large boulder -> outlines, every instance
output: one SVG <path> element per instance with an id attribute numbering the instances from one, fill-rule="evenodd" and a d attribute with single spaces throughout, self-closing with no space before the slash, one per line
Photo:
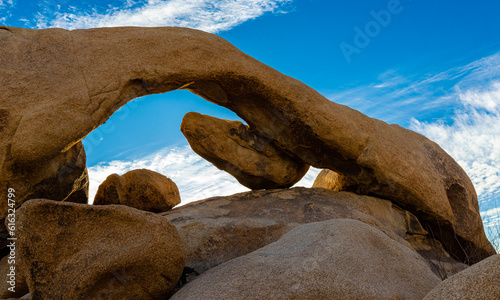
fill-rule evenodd
<path id="1" fill-rule="evenodd" d="M 272 190 L 247 192 L 225 197 L 216 197 L 184 205 L 162 214 L 176 226 L 182 239 L 186 245 L 187 257 L 186 265 L 201 273 L 211 268 L 227 261 L 249 253 L 276 241 L 287 232 L 302 224 L 341 218 L 358 220 L 379 229 L 394 240 L 409 248 L 414 249 L 423 256 L 431 269 L 444 278 L 448 275 L 462 270 L 464 266 L 449 256 L 439 243 L 428 234 L 414 215 L 395 206 L 390 201 L 366 196 L 361 196 L 348 192 L 335 192 L 324 189 L 293 188 L 285 190 Z"/>
<path id="2" fill-rule="evenodd" d="M 356 220 L 340 219 L 302 225 L 292 230 L 277 241 L 249 254 L 232 260 L 209 270 L 174 294 L 171 300 L 184 299 L 298 299 L 302 300 L 317 299 L 421 299 L 441 281 L 428 267 L 425 262 L 417 253 L 395 241 L 378 229 Z"/>
<path id="3" fill-rule="evenodd" d="M 14 190 L 15 208 L 19 207 L 26 201 L 31 199 L 44 198 L 60 201 L 80 203 L 88 203 L 88 198 L 89 180 L 86 165 L 86 154 L 82 143 L 78 142 L 68 150 L 44 161 L 37 161 L 32 165 L 25 167 L 17 165 L 14 161 L 10 160 L 5 161 L 8 171 L 0 174 L 0 191 L 5 192 L 4 196 L 0 202 L 0 247 L 0 257 L 6 254 L 6 247 L 8 234 L 4 224 L 4 220 L 8 213 L 8 209 L 12 207 L 7 205 L 7 192 L 10 188 Z M 0 149 L 0 165 L 2 159 L 1 155 L 2 149 Z"/>
<path id="4" fill-rule="evenodd" d="M 428 293 L 424 300 L 432 300 L 465 299 L 500 299 L 500 255 L 494 255 L 445 280 Z"/>
<path id="5" fill-rule="evenodd" d="M 142 210 L 153 212 L 163 212 L 169 210 L 181 202 L 179 191 L 176 184 L 172 180 L 161 174 L 147 169 L 138 169 L 127 172 L 121 176 L 112 173 L 99 187 L 93 202 L 94 205 L 100 205 L 119 204 L 128 206 Z"/>
<path id="6" fill-rule="evenodd" d="M 414 214 L 434 233 L 453 256 L 470 263 L 479 261 L 495 253 L 484 232 L 474 187 L 463 169 L 443 150 L 435 143 L 415 132 L 371 118 L 346 106 L 330 101 L 308 86 L 265 65 L 245 54 L 223 39 L 210 33 L 184 28 L 101 28 L 69 31 L 61 29 L 28 30 L 23 28 L 1 27 L 0 78 L 0 113 L 2 117 L 0 141 L 0 175 L 2 187 L 8 186 L 12 164 L 26 167 L 53 157 L 69 149 L 94 129 L 105 122 L 115 111 L 132 99 L 149 94 L 166 92 L 177 89 L 186 89 L 210 101 L 228 108 L 241 117 L 253 132 L 258 132 L 288 153 L 317 168 L 327 168 L 349 177 L 359 185 L 355 193 L 371 195 L 390 200 Z M 34 171 L 27 167 L 22 175 L 29 177 Z"/>
<path id="7" fill-rule="evenodd" d="M 17 212 L 17 256 L 16 265 L 26 277 L 31 296 L 36 299 L 156 299 L 167 296 L 173 289 L 182 273 L 185 262 L 185 254 L 183 246 L 175 227 L 164 218 L 155 214 L 120 205 L 98 206 L 59 202 L 48 200 L 32 200 L 25 203 Z"/>
<path id="8" fill-rule="evenodd" d="M 292 158 L 274 145 L 271 140 L 265 138 L 257 133 L 250 131 L 249 127 L 238 121 L 229 121 L 193 112 L 189 112 L 184 116 L 181 126 L 181 130 L 194 151 L 220 169 L 226 171 L 232 175 L 243 185 L 253 190 L 262 189 L 287 188 L 295 184 L 307 173 L 309 166 Z"/>

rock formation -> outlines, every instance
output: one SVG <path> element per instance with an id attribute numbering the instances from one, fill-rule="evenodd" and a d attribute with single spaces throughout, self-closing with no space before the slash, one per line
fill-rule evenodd
<path id="1" fill-rule="evenodd" d="M 428 264 L 430 269 L 443 278 L 463 270 L 465 266 L 452 258 L 445 252 L 439 242 L 431 238 L 414 215 L 395 206 L 390 201 L 366 196 L 361 196 L 348 192 L 335 192 L 323 189 L 292 188 L 285 190 L 271 190 L 247 192 L 225 197 L 215 197 L 182 206 L 162 214 L 176 226 L 186 246 L 187 260 L 186 264 L 201 273 L 222 263 L 249 253 L 276 241 L 293 228 L 303 224 L 334 219 L 352 219 L 360 221 L 379 229 L 394 240 L 409 248 L 418 252 Z"/>
<path id="2" fill-rule="evenodd" d="M 15 260 L 9 259 L 9 256 L 5 256 L 4 258 L 0 260 L 0 273 L 3 277 L 8 274 L 13 274 L 13 277 L 9 276 L 4 277 L 0 282 L 0 299 L 4 299 L 17 297 L 21 297 L 29 293 L 28 286 L 23 273 L 16 267 Z M 15 268 L 12 273 L 11 267 Z M 14 292 L 11 291 L 12 287 Z"/>
<path id="3" fill-rule="evenodd" d="M 0 189 L 5 195 L 0 202 L 0 258 L 5 254 L 5 247 L 7 243 L 4 238 L 8 237 L 4 222 L 6 216 L 9 208 L 6 195 L 9 188 L 15 189 L 14 198 L 16 207 L 20 206 L 26 201 L 30 199 L 41 198 L 47 198 L 59 201 L 82 203 L 87 203 L 88 199 L 89 180 L 86 165 L 86 156 L 84 148 L 80 141 L 68 150 L 50 159 L 38 161 L 27 167 L 23 167 L 10 160 L 5 160 L 3 166 L 9 170 L 0 173 Z M 0 148 L 0 166 L 2 159 L 1 154 L 5 149 Z M 0 125 L 0 137 L 2 132 Z"/>
<path id="4" fill-rule="evenodd" d="M 434 288 L 424 299 L 425 300 L 467 299 L 499 299 L 500 295 L 500 255 L 498 254 L 486 259 L 455 275 L 447 279 Z"/>
<path id="5" fill-rule="evenodd" d="M 184 116 L 181 126 L 181 130 L 194 151 L 220 169 L 226 171 L 232 175 L 243 185 L 253 190 L 262 189 L 287 188 L 298 182 L 308 172 L 309 166 L 294 159 L 272 144 L 272 140 L 263 137 L 256 133 L 250 131 L 249 127 L 238 121 L 231 121 L 223 120 L 192 112 Z"/>
<path id="6" fill-rule="evenodd" d="M 181 202 L 178 188 L 174 182 L 165 176 L 156 172 L 145 169 L 139 169 L 130 171 L 120 176 L 116 174 L 112 174 L 100 185 L 95 197 L 93 204 L 98 205 L 119 204 L 150 212 L 163 212 L 169 210 Z"/>
<path id="7" fill-rule="evenodd" d="M 329 189 L 335 191 L 357 191 L 358 187 L 355 181 L 352 179 L 330 170 L 324 169 L 319 173 L 314 182 L 312 188 L 324 188 Z"/>
<path id="8" fill-rule="evenodd" d="M 171 300 L 184 299 L 295 299 L 300 300 L 319 299 L 421 299 L 435 286 L 442 282 L 427 266 L 423 259 L 415 252 L 390 238 L 378 229 L 356 220 L 339 219 L 303 225 L 294 229 L 275 242 L 249 254 L 229 261 L 204 273 L 174 295 Z"/>
<path id="9" fill-rule="evenodd" d="M 185 254 L 183 246 L 175 227 L 163 217 L 124 206 L 111 205 L 107 206 L 93 206 L 44 200 L 32 200 L 25 203 L 17 212 L 18 224 L 18 255 L 16 266 L 25 274 L 31 296 L 35 299 L 155 299 L 168 296 L 179 279 L 185 263 Z"/>
<path id="10" fill-rule="evenodd" d="M 246 122 L 252 132 L 257 132 L 291 155 L 314 167 L 330 169 L 357 182 L 356 193 L 370 195 L 390 200 L 402 208 L 415 214 L 427 229 L 432 231 L 454 257 L 469 263 L 477 262 L 495 253 L 485 236 L 478 210 L 477 196 L 470 180 L 460 166 L 435 143 L 416 133 L 366 116 L 357 111 L 330 101 L 303 83 L 280 73 L 245 54 L 220 37 L 201 31 L 183 28 L 105 28 L 69 31 L 60 29 L 28 30 L 20 28 L 1 27 L 0 77 L 2 81 L 0 88 L 0 186 L 2 190 L 31 176 L 39 176 L 39 170 L 32 167 L 42 162 L 49 161 L 70 149 L 95 128 L 103 123 L 118 109 L 132 99 L 149 94 L 166 92 L 177 89 L 186 89 L 210 101 L 232 110 Z M 6 206 L 2 199 L 1 208 Z"/>

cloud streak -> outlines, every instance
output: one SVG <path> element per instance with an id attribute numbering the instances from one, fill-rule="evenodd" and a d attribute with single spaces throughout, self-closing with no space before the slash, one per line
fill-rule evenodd
<path id="1" fill-rule="evenodd" d="M 268 12 L 275 13 L 283 12 L 284 6 L 293 0 L 220 0 L 216 1 L 202 0 L 170 0 L 166 1 L 154 0 L 149 0 L 139 4 L 135 1 L 126 1 L 122 7 L 107 8 L 103 13 L 94 7 L 82 12 L 81 8 L 69 7 L 67 11 L 62 12 L 58 9 L 45 7 L 44 14 L 40 13 L 37 18 L 36 28 L 58 27 L 69 29 L 124 26 L 142 26 L 146 27 L 163 26 L 178 26 L 194 28 L 214 33 L 228 30 L 244 22 L 258 17 Z"/>
<path id="2" fill-rule="evenodd" d="M 482 89 L 489 89 L 488 85 L 493 81 L 500 78 L 500 52 L 458 67 L 453 68 L 434 74 L 427 74 L 421 77 L 413 75 L 406 76 L 400 74 L 395 70 L 388 70 L 380 75 L 377 82 L 328 94 L 327 97 L 333 101 L 347 105 L 360 111 L 372 117 L 378 118 L 390 123 L 395 123 L 407 127 L 411 125 L 411 119 L 440 119 L 444 121 L 450 121 L 455 112 L 456 107 L 464 104 L 463 99 L 459 99 L 458 94 L 462 93 L 467 90 Z"/>
<path id="3" fill-rule="evenodd" d="M 411 128 L 425 135 L 442 146 L 467 172 L 474 184 L 482 202 L 486 202 L 498 198 L 500 189 L 500 81 L 493 81 L 487 88 L 473 88 L 462 90 L 459 83 L 456 88 L 459 92 L 455 95 L 462 105 L 461 109 L 457 109 L 450 125 L 440 122 L 429 123 L 412 120 Z"/>
<path id="4" fill-rule="evenodd" d="M 192 151 L 188 146 L 171 149 L 165 149 L 157 153 L 132 161 L 113 161 L 96 165 L 88 168 L 90 181 L 90 186 L 89 197 L 92 202 L 99 186 L 109 175 L 115 173 L 121 175 L 131 170 L 144 168 L 158 172 L 172 179 L 177 185 L 179 189 L 181 197 L 181 205 L 194 201 L 216 196 L 225 196 L 250 190 L 237 182 L 236 179 L 227 173 L 218 169 Z M 300 186 L 311 187 L 317 174 L 321 171 L 317 169 L 311 169 L 296 186 Z"/>

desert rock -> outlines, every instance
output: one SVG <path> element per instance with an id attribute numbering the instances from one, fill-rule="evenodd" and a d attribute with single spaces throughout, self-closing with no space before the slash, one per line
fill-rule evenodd
<path id="1" fill-rule="evenodd" d="M 181 202 L 178 188 L 172 180 L 163 175 L 153 171 L 145 169 L 139 169 L 127 172 L 121 176 L 114 174 L 108 176 L 104 182 L 100 185 L 95 197 L 93 204 L 98 205 L 119 204 L 128 206 L 142 210 L 154 212 L 163 212 L 169 210 Z"/>
<path id="2" fill-rule="evenodd" d="M 25 274 L 31 296 L 35 299 L 154 299 L 167 296 L 176 284 L 182 272 L 185 261 L 185 254 L 183 246 L 175 227 L 164 218 L 155 214 L 120 205 L 98 206 L 59 202 L 48 200 L 32 200 L 25 203 L 18 211 L 18 266 Z"/>
<path id="3" fill-rule="evenodd" d="M 500 255 L 498 254 L 486 259 L 447 279 L 433 289 L 423 300 L 460 299 L 498 299 L 500 295 Z"/>
<path id="4" fill-rule="evenodd" d="M 414 249 L 424 257 L 432 270 L 441 277 L 461 271 L 465 266 L 451 258 L 443 249 L 439 242 L 431 238 L 414 215 L 395 206 L 390 201 L 346 192 L 335 192 L 323 189 L 292 188 L 285 190 L 272 190 L 247 192 L 225 197 L 215 197 L 182 206 L 162 214 L 176 226 L 182 239 L 186 245 L 187 257 L 186 265 L 201 273 L 224 262 L 242 256 L 276 241 L 287 232 L 302 224 L 341 218 L 359 220 L 382 231 L 394 240 L 409 248 Z M 436 261 L 442 262 L 437 269 Z"/>
<path id="5" fill-rule="evenodd" d="M 319 173 L 314 182 L 312 188 L 326 188 L 335 191 L 357 191 L 358 187 L 355 181 L 352 179 L 330 170 L 324 169 Z"/>
<path id="6" fill-rule="evenodd" d="M 232 260 L 209 270 L 177 292 L 171 299 L 302 299 L 422 299 L 430 290 L 441 282 L 417 253 L 395 241 L 376 228 L 355 220 L 339 219 L 303 225 L 292 230 L 277 241 L 249 254 Z"/>
<path id="7" fill-rule="evenodd" d="M 6 195 L 9 188 L 14 189 L 15 208 L 21 206 L 25 201 L 38 198 L 48 198 L 56 201 L 60 201 L 80 203 L 88 203 L 88 198 L 89 180 L 86 165 L 86 154 L 82 143 L 79 142 L 66 151 L 57 155 L 54 157 L 45 161 L 38 161 L 26 168 L 16 165 L 14 161 L 6 160 L 4 166 L 8 166 L 9 171 L 0 174 L 0 190 L 5 191 Z M 6 200 L 2 200 L 0 208 L 0 237 L 7 236 L 4 221 L 10 207 L 7 204 Z M 6 244 L 5 240 L 0 239 L 0 257 L 3 256 L 4 248 Z M 7 199 L 6 196 L 1 199 Z"/>
<path id="8" fill-rule="evenodd" d="M 12 298 L 21 297 L 29 292 L 27 283 L 24 276 L 17 266 L 15 258 L 13 259 L 8 256 L 4 256 L 0 261 L 0 273 L 3 277 L 8 274 L 14 274 L 13 279 L 11 276 L 7 276 L 0 281 L 0 299 Z M 14 292 L 13 293 L 10 289 L 13 288 Z M 11 270 L 11 267 L 14 267 L 14 270 Z"/>
<path id="9" fill-rule="evenodd" d="M 2 117 L 0 141 L 0 186 L 4 188 L 10 185 L 11 165 L 26 166 L 52 158 L 72 147 L 90 132 L 103 123 L 118 109 L 132 99 L 149 94 L 185 89 L 233 111 L 245 121 L 253 132 L 258 132 L 282 149 L 314 167 L 330 169 L 354 180 L 359 185 L 355 193 L 371 195 L 390 200 L 402 208 L 413 213 L 430 228 L 454 257 L 469 263 L 477 262 L 495 253 L 484 232 L 474 187 L 463 169 L 443 150 L 435 143 L 415 132 L 371 118 L 346 106 L 334 103 L 303 83 L 279 72 L 245 54 L 223 39 L 213 34 L 187 28 L 100 28 L 68 31 L 61 29 L 30 30 L 21 28 L 2 27 L 7 33 L 0 41 L 0 79 L 0 113 Z M 30 176 L 33 170 L 24 170 L 17 178 Z"/>
<path id="10" fill-rule="evenodd" d="M 260 189 L 287 188 L 299 181 L 308 172 L 309 166 L 294 159 L 273 145 L 272 141 L 250 131 L 249 127 L 238 121 L 229 121 L 192 112 L 185 115 L 181 126 L 181 130 L 194 151 L 220 169 L 226 171 L 232 175 L 243 185 L 253 190 Z"/>

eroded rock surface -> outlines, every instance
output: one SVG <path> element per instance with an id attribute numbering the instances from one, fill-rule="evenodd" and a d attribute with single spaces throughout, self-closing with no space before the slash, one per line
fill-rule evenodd
<path id="1" fill-rule="evenodd" d="M 17 267 L 21 269 L 26 278 L 31 296 L 35 299 L 156 299 L 167 296 L 172 290 L 181 275 L 185 261 L 185 250 L 175 227 L 164 218 L 155 214 L 120 205 L 94 206 L 45 200 L 32 200 L 25 203 L 17 212 L 18 224 L 18 254 Z"/>
<path id="2" fill-rule="evenodd" d="M 7 243 L 3 238 L 9 237 L 4 222 L 10 208 L 7 204 L 7 192 L 10 187 L 14 192 L 15 207 L 20 207 L 25 201 L 38 198 L 46 198 L 58 201 L 81 203 L 88 203 L 88 198 L 89 180 L 86 165 L 86 154 L 82 143 L 78 142 L 68 150 L 59 154 L 52 158 L 44 161 L 37 161 L 30 165 L 25 167 L 18 165 L 12 160 L 4 160 L 2 165 L 2 158 L 1 154 L 4 149 L 0 149 L 0 164 L 8 171 L 0 171 L 0 189 L 4 195 L 0 201 L 0 238 L 0 257 L 6 252 L 5 247 Z"/>
<path id="3" fill-rule="evenodd" d="M 343 219 L 339 219 L 302 225 L 289 232 L 276 242 L 244 256 L 229 261 L 209 270 L 177 292 L 171 299 L 295 299 L 421 299 L 441 281 L 427 266 L 424 260 L 415 252 L 390 238 L 381 231 L 360 221 Z"/>
<path id="4" fill-rule="evenodd" d="M 313 184 L 312 188 L 324 188 L 329 189 L 335 191 L 357 191 L 358 187 L 356 182 L 352 179 L 346 176 L 344 176 L 336 172 L 327 169 L 323 169 L 317 176 Z"/>
<path id="5" fill-rule="evenodd" d="M 24 276 L 17 266 L 15 258 L 15 248 L 14 251 L 14 258 L 6 256 L 0 260 L 0 275 L 5 276 L 0 282 L 0 299 L 15 298 L 23 296 L 29 292 L 27 283 Z M 10 269 L 14 266 L 14 270 Z"/>
<path id="6" fill-rule="evenodd" d="M 390 201 L 366 196 L 361 196 L 348 192 L 335 192 L 323 189 L 292 188 L 287 190 L 252 191 L 225 197 L 215 197 L 182 206 L 162 214 L 176 226 L 182 239 L 186 245 L 187 257 L 186 265 L 201 273 L 224 262 L 249 253 L 276 241 L 287 232 L 302 224 L 341 218 L 359 220 L 382 231 L 388 236 L 405 246 L 415 250 L 423 256 L 431 269 L 441 277 L 461 271 L 465 266 L 451 258 L 443 249 L 439 242 L 431 238 L 414 215 L 395 206 Z M 443 262 L 438 269 L 434 262 L 436 261 Z"/>
<path id="7" fill-rule="evenodd" d="M 195 152 L 213 164 L 218 168 L 231 174 L 243 185 L 253 190 L 262 189 L 287 188 L 298 182 L 308 172 L 309 166 L 292 158 L 274 145 L 271 140 L 263 137 L 256 133 L 250 131 L 249 127 L 238 121 L 228 121 L 197 113 L 191 112 L 184 116 L 181 126 L 181 130 Z"/>
<path id="8" fill-rule="evenodd" d="M 132 99 L 149 94 L 166 92 L 177 89 L 186 89 L 208 100 L 234 111 L 256 132 L 304 162 L 315 167 L 330 169 L 354 180 L 358 186 L 356 193 L 371 195 L 390 200 L 414 214 L 431 229 L 453 256 L 469 263 L 478 261 L 495 253 L 484 232 L 474 188 L 470 180 L 460 166 L 435 143 L 417 133 L 366 116 L 357 111 L 330 101 L 308 86 L 265 65 L 245 54 L 220 37 L 201 31 L 183 28 L 104 28 L 70 31 L 59 29 L 30 30 L 10 27 L 2 29 L 4 36 L 0 41 L 0 79 L 0 113 L 2 117 L 0 141 L 0 176 L 2 189 L 11 184 L 11 165 L 26 166 L 52 158 L 69 149 L 95 128 L 103 123 L 118 109 Z M 27 170 L 18 176 L 29 176 L 34 170 Z"/>
<path id="9" fill-rule="evenodd" d="M 498 299 L 500 296 L 500 255 L 494 255 L 447 279 L 433 289 L 424 299 L 425 300 L 465 299 Z"/>
<path id="10" fill-rule="evenodd" d="M 104 182 L 100 185 L 95 197 L 93 204 L 98 205 L 120 204 L 147 211 L 156 212 L 163 212 L 169 210 L 181 202 L 179 191 L 176 184 L 170 179 L 163 175 L 153 171 L 145 169 L 138 169 L 127 172 L 121 176 L 114 174 L 108 176 Z"/>

